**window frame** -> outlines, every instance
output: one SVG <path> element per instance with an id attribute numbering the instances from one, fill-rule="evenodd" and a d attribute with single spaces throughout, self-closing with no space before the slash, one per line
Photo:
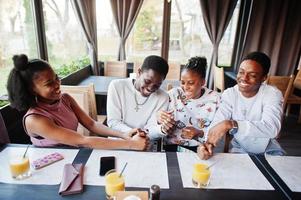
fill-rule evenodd
<path id="1" fill-rule="evenodd" d="M 38 54 L 39 58 L 44 60 L 48 61 L 48 55 L 46 39 L 45 22 L 44 23 L 43 7 L 42 0 L 31 0 L 31 3 L 33 7 L 33 17 L 36 33 L 37 38 Z"/>

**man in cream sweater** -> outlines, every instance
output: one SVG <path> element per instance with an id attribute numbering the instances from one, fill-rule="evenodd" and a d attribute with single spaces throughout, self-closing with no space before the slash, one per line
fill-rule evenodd
<path id="1" fill-rule="evenodd" d="M 283 100 L 282 93 L 275 87 L 262 83 L 266 80 L 270 65 L 270 60 L 268 56 L 260 52 L 252 52 L 245 57 L 240 65 L 240 66 L 237 76 L 237 85 L 224 91 L 219 109 L 216 114 L 209 130 L 207 142 L 198 147 L 198 154 L 203 159 L 208 159 L 212 154 L 213 147 L 216 146 L 218 141 L 228 132 L 234 137 L 231 142 L 232 146 L 230 152 L 237 153 L 248 153 L 259 154 L 266 153 L 274 155 L 285 155 L 283 150 L 275 139 L 279 132 L 281 127 L 282 109 Z"/>
<path id="2" fill-rule="evenodd" d="M 159 88 L 160 87 L 168 72 L 168 63 L 162 58 L 154 55 L 146 57 L 141 67 L 138 71 L 136 79 L 131 79 L 131 78 L 116 80 L 112 81 L 109 86 L 107 102 L 107 125 L 113 129 L 121 131 L 127 131 L 133 128 L 140 128 L 147 133 L 149 138 L 152 140 L 162 137 L 164 135 L 161 131 L 161 126 L 157 124 L 156 115 L 158 110 L 167 110 L 169 98 L 167 93 Z"/>

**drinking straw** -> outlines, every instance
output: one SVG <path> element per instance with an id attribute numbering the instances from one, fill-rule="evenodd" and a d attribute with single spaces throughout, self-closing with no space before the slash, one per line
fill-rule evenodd
<path id="1" fill-rule="evenodd" d="M 23 158 L 25 158 L 27 152 L 30 144 L 28 144 L 26 150 L 23 155 Z"/>
<path id="2" fill-rule="evenodd" d="M 217 163 L 219 161 L 217 161 L 213 163 L 207 167 L 206 166 L 206 170 L 207 170 Z"/>
<path id="3" fill-rule="evenodd" d="M 120 177 L 121 177 L 128 163 L 126 162 L 119 176 Z"/>

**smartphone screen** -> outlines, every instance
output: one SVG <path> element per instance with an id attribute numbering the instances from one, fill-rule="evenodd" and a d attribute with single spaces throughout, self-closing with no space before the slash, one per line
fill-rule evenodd
<path id="1" fill-rule="evenodd" d="M 108 171 L 112 169 L 115 169 L 115 157 L 111 156 L 107 156 L 109 157 L 101 157 L 100 160 L 100 169 L 99 174 L 100 176 L 104 176 L 106 173 Z"/>

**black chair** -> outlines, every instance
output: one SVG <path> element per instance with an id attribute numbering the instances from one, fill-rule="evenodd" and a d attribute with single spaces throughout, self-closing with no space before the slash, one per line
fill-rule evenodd
<path id="1" fill-rule="evenodd" d="M 0 144 L 5 144 L 10 143 L 10 141 L 7 131 L 6 126 L 2 117 L 1 112 L 0 115 Z"/>

